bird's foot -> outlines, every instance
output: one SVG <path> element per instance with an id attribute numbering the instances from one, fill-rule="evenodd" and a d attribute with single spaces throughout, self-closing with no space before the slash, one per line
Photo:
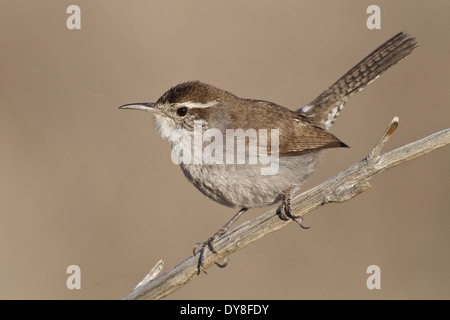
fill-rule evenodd
<path id="1" fill-rule="evenodd" d="M 198 243 L 194 246 L 193 251 L 194 255 L 200 252 L 198 263 L 198 275 L 202 270 L 206 274 L 204 266 L 204 256 L 205 248 L 209 248 L 214 254 L 218 254 L 213 244 L 223 235 L 224 235 L 234 222 L 236 222 L 240 216 L 248 210 L 247 208 L 241 208 L 225 225 L 204 243 Z M 230 259 L 226 258 L 219 262 L 214 263 L 221 268 L 226 267 Z"/>
<path id="2" fill-rule="evenodd" d="M 279 208 L 279 212 L 281 219 L 286 220 L 292 220 L 296 222 L 302 229 L 308 229 L 311 227 L 307 227 L 302 224 L 303 220 L 303 216 L 297 217 L 292 214 L 291 205 L 292 191 L 290 190 L 284 194 L 282 202 L 280 207 Z"/>
<path id="3" fill-rule="evenodd" d="M 204 267 L 204 258 L 205 248 L 209 248 L 209 250 L 215 254 L 217 254 L 217 252 L 214 246 L 214 244 L 217 240 L 217 239 L 224 234 L 219 231 L 211 237 L 205 242 L 201 242 L 194 245 L 193 252 L 195 256 L 199 251 L 200 253 L 197 266 L 198 272 L 199 275 L 202 270 L 206 275 L 207 273 Z M 228 259 L 224 259 L 222 263 L 216 262 L 214 263 L 221 268 L 222 268 L 226 267 L 228 263 Z"/>

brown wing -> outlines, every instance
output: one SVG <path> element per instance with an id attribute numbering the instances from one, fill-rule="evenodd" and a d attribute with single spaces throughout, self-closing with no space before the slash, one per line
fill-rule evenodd
<path id="1" fill-rule="evenodd" d="M 242 105 L 248 115 L 245 119 L 252 119 L 252 124 L 259 124 L 259 127 L 254 129 L 274 129 L 278 130 L 278 152 L 280 157 L 296 156 L 317 150 L 328 148 L 349 147 L 332 134 L 314 123 L 304 115 L 296 113 L 286 108 L 271 102 L 261 100 L 245 99 L 241 99 Z M 275 144 L 271 141 L 274 137 L 274 131 L 267 135 L 267 139 L 261 139 L 258 141 L 260 148 L 267 148 L 268 154 L 278 153 L 275 148 Z M 240 117 L 238 121 L 242 124 L 244 120 Z M 250 126 L 249 122 L 244 124 L 246 128 Z"/>
<path id="2" fill-rule="evenodd" d="M 297 156 L 309 152 L 328 148 L 349 147 L 332 134 L 318 126 L 315 125 L 300 117 L 292 119 L 292 125 L 286 130 L 281 130 L 279 140 L 279 153 L 280 157 Z"/>

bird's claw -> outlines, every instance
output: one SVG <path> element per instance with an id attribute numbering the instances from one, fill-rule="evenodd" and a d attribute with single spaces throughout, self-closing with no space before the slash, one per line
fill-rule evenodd
<path id="1" fill-rule="evenodd" d="M 297 217 L 292 214 L 291 207 L 291 197 L 290 193 L 287 193 L 283 199 L 281 206 L 279 207 L 279 211 L 280 217 L 284 220 L 290 220 L 288 219 L 295 221 L 301 228 L 306 230 L 310 228 L 310 226 L 304 226 L 302 223 L 304 219 L 301 215 L 301 217 Z"/>
<path id="2" fill-rule="evenodd" d="M 195 245 L 193 249 L 193 254 L 196 255 L 199 251 L 200 253 L 197 266 L 198 272 L 199 275 L 202 270 L 205 274 L 207 274 L 206 270 L 205 270 L 203 262 L 204 262 L 204 256 L 205 248 L 209 248 L 212 253 L 217 254 L 217 252 L 214 246 L 214 244 L 218 237 L 214 236 L 209 238 L 206 242 L 200 243 L 202 242 L 195 244 Z M 223 268 L 227 266 L 229 261 L 229 259 L 227 258 L 223 260 L 223 263 L 215 262 L 215 263 L 218 267 Z"/>
<path id="3" fill-rule="evenodd" d="M 312 228 L 309 226 L 304 226 L 302 223 L 304 219 L 302 218 L 304 217 L 301 217 L 297 218 L 293 221 L 297 222 L 297 223 L 301 228 L 306 230 Z"/>

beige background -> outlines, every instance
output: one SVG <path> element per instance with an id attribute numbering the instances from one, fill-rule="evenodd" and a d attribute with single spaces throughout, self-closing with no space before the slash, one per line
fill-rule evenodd
<path id="1" fill-rule="evenodd" d="M 169 145 L 156 134 L 150 114 L 120 111 L 116 107 L 129 102 L 153 101 L 178 82 L 199 79 L 244 97 L 270 100 L 294 109 L 309 102 L 367 54 L 401 29 L 416 36 L 421 46 L 414 53 L 349 101 L 332 131 L 352 149 L 329 150 L 318 171 L 304 188 L 316 185 L 366 156 L 394 115 L 400 116 L 400 127 L 385 149 L 389 150 L 449 127 L 450 26 L 448 1 L 377 1 L 382 11 L 382 30 L 369 31 L 366 27 L 368 1 L 82 1 L 1 1 L 0 17 L 0 298 L 117 299 L 126 295 L 159 259 L 165 259 L 165 271 L 190 255 L 194 243 L 206 240 L 236 212 L 210 201 L 195 189 L 170 160 Z M 450 147 L 390 170 L 372 180 L 373 188 L 347 203 L 323 207 L 304 219 L 312 229 L 305 231 L 292 224 L 233 255 L 227 269 L 212 268 L 168 298 L 210 299 L 425 298 L 450 299 L 450 220 L 449 173 Z M 73 263 L 82 267 L 82 289 L 71 291 L 66 288 L 66 268 Z M 66 29 L 66 9 L 71 3 L 81 6 L 82 30 L 73 31 Z M 366 288 L 366 268 L 374 263 L 382 269 L 381 290 L 371 291 Z M 247 220 L 267 211 L 259 208 L 246 214 Z"/>

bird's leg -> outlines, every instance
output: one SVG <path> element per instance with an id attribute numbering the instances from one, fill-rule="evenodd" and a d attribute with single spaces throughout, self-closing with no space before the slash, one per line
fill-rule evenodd
<path id="1" fill-rule="evenodd" d="M 305 229 L 309 229 L 311 227 L 306 227 L 302 225 L 303 219 L 303 217 L 297 217 L 293 216 L 291 209 L 291 202 L 293 191 L 293 189 L 290 189 L 286 191 L 285 190 L 279 212 L 282 219 L 284 220 L 288 220 L 290 219 L 296 222 L 301 228 Z"/>
<path id="2" fill-rule="evenodd" d="M 206 272 L 203 266 L 203 258 L 204 250 L 207 246 L 213 253 L 218 254 L 214 247 L 215 241 L 220 238 L 220 236 L 224 235 L 234 222 L 236 222 L 242 214 L 248 210 L 247 208 L 242 208 L 220 229 L 211 237 L 207 241 L 203 243 L 198 243 L 194 246 L 193 251 L 194 255 L 201 250 L 198 265 L 198 274 L 201 271 Z M 228 261 L 224 261 L 224 263 L 222 264 L 216 262 L 216 266 L 217 265 L 222 268 L 228 264 Z"/>

